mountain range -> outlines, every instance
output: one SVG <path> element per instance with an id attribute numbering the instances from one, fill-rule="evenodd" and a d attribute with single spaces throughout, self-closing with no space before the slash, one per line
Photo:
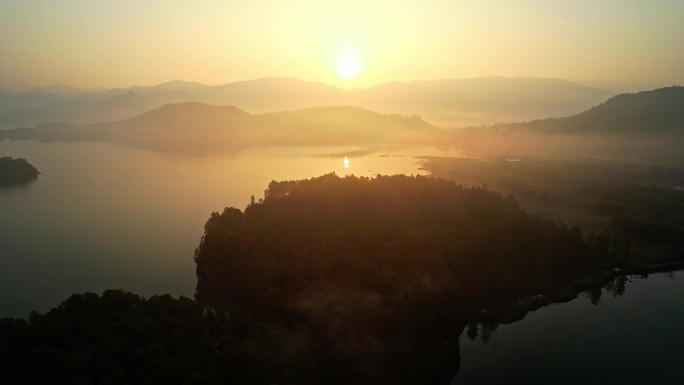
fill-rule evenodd
<path id="1" fill-rule="evenodd" d="M 509 158 L 534 156 L 553 157 L 586 157 L 627 161 L 637 160 L 682 165 L 684 161 L 684 87 L 674 86 L 647 91 L 617 95 L 583 112 L 564 117 L 543 119 L 520 123 L 506 123 L 472 127 L 451 131 L 449 141 L 471 152 L 486 156 Z"/>
<path id="2" fill-rule="evenodd" d="M 524 123 L 520 125 L 539 132 L 560 133 L 571 133 L 634 134 L 675 133 L 684 134 L 684 87 L 678 86 L 674 86 L 635 93 L 628 93 L 617 95 L 598 105 L 584 112 L 566 117 L 542 119 Z"/>
<path id="3" fill-rule="evenodd" d="M 193 102 L 236 106 L 252 113 L 262 113 L 325 106 L 353 106 L 384 113 L 418 114 L 431 123 L 452 127 L 504 121 L 523 121 L 554 116 L 563 116 L 585 110 L 613 96 L 612 92 L 593 88 L 558 79 L 519 77 L 480 77 L 469 79 L 456 79 L 386 83 L 364 89 L 346 90 L 321 83 L 307 82 L 292 78 L 265 78 L 213 86 L 204 85 L 196 82 L 173 81 L 152 86 L 135 86 L 123 89 L 81 91 L 67 86 L 50 86 L 12 93 L 6 92 L 0 93 L 0 129 L 51 123 L 92 124 L 126 119 L 170 103 Z"/>
<path id="4" fill-rule="evenodd" d="M 233 106 L 223 106 L 194 102 L 185 102 L 165 105 L 132 118 L 114 122 L 83 125 L 64 123 L 51 123 L 28 127 L 0 130 L 0 140 L 83 141 L 97 141 L 121 143 L 151 149 L 193 151 L 236 149 L 253 146 L 272 145 L 368 145 L 401 142 L 417 143 L 430 141 L 443 130 L 431 125 L 415 115 L 381 114 L 356 107 L 319 107 L 297 110 L 259 114 L 251 114 Z"/>
<path id="5" fill-rule="evenodd" d="M 46 141 L 107 141 L 154 149 L 191 151 L 220 150 L 269 145 L 343 145 L 378 147 L 395 143 L 412 144 L 421 143 L 466 148 L 473 152 L 502 153 L 511 152 L 532 154 L 583 153 L 600 153 L 611 147 L 633 154 L 646 148 L 646 142 L 651 144 L 649 152 L 667 150 L 678 152 L 684 132 L 684 87 L 676 86 L 630 94 L 620 94 L 582 112 L 564 117 L 541 119 L 520 123 L 503 123 L 473 126 L 468 129 L 450 129 L 435 125 L 414 114 L 384 114 L 353 106 L 317 107 L 253 114 L 234 106 L 216 105 L 198 102 L 169 103 L 131 117 L 100 123 L 81 124 L 65 123 L 45 123 L 29 127 L 0 130 L 0 139 L 20 140 L 31 139 Z M 73 107 L 85 117 L 87 113 L 114 116 L 144 105 L 153 105 L 150 95 L 163 95 L 167 98 L 182 97 L 179 88 L 185 88 L 186 95 L 193 89 L 204 89 L 203 85 L 168 83 L 145 91 L 133 90 Z M 306 95 L 313 98 L 331 87 L 319 85 Z M 288 86 L 280 89 L 282 97 L 293 88 Z M 292 103 L 303 100 L 291 95 Z M 245 83 L 230 87 L 246 87 Z"/>

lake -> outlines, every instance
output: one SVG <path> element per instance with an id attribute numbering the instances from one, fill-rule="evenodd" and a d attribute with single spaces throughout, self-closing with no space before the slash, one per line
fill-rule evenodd
<path id="1" fill-rule="evenodd" d="M 404 173 L 423 173 L 418 155 L 442 155 L 436 148 L 396 148 L 378 152 L 355 148 L 261 148 L 238 153 L 205 155 L 161 153 L 97 143 L 43 143 L 29 142 L 0 142 L 0 156 L 25 157 L 42 172 L 39 178 L 26 186 L 0 189 L 0 316 L 26 316 L 31 310 L 46 311 L 73 293 L 120 288 L 146 296 L 164 293 L 193 296 L 195 282 L 193 251 L 203 232 L 203 226 L 212 211 L 220 211 L 227 206 L 245 208 L 252 194 L 259 198 L 271 180 L 303 179 L 328 173 L 366 175 Z M 684 273 L 654 275 L 627 283 L 625 295 L 616 298 L 605 290 L 597 306 L 585 294 L 568 303 L 546 306 L 527 315 L 522 321 L 504 325 L 493 331 L 487 345 L 479 338 L 471 341 L 464 332 L 460 339 L 461 367 L 452 384 L 511 383 L 683 383 L 682 374 L 675 370 L 684 359 Z"/>
<path id="2" fill-rule="evenodd" d="M 589 294 L 584 293 L 568 303 L 550 305 L 529 313 L 523 320 L 499 327 L 493 331 L 487 345 L 480 338 L 471 341 L 465 330 L 460 338 L 461 368 L 451 384 L 605 384 L 609 383 L 630 384 L 684 384 L 684 373 L 680 370 L 684 355 L 684 272 L 649 275 L 647 279 L 632 278 L 626 285 L 624 296 L 615 296 L 604 288 L 599 303 L 593 306 Z"/>
<path id="3" fill-rule="evenodd" d="M 102 143 L 43 143 L 31 141 L 9 142 L 0 142 L 0 156 L 24 157 L 42 172 L 38 179 L 26 186 L 0 189 L 0 316 L 26 316 L 31 310 L 46 311 L 74 293 L 89 291 L 100 293 L 105 289 L 120 288 L 145 296 L 164 293 L 193 296 L 195 284 L 193 253 L 203 232 L 203 226 L 212 211 L 221 211 L 228 206 L 244 209 L 253 194 L 258 200 L 270 181 L 310 178 L 333 172 L 339 175 L 412 174 L 422 173 L 417 155 L 439 155 L 435 148 L 396 148 L 378 152 L 351 147 L 263 148 L 228 154 L 161 153 Z"/>

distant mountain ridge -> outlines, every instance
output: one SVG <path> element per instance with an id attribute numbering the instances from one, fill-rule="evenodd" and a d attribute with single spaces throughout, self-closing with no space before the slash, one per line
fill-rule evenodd
<path id="1" fill-rule="evenodd" d="M 112 126 L 129 129 L 186 130 L 193 130 L 229 128 L 246 122 L 252 115 L 234 106 L 213 105 L 196 102 L 186 102 L 182 103 L 168 104 L 137 116 L 109 124 Z"/>
<path id="2" fill-rule="evenodd" d="M 223 106 L 192 102 L 165 105 L 132 118 L 114 122 L 87 125 L 59 124 L 44 124 L 33 127 L 24 127 L 0 131 L 0 140 L 83 141 L 95 141 L 123 143 L 140 147 L 164 150 L 189 150 L 235 149 L 254 146 L 283 145 L 357 145 L 377 143 L 419 143 L 440 134 L 442 130 L 424 121 L 420 117 L 395 114 L 386 115 L 351 106 L 322 107 L 261 114 L 251 114 L 233 106 Z"/>
<path id="3" fill-rule="evenodd" d="M 97 123 L 128 118 L 169 103 L 194 102 L 236 106 L 252 113 L 305 109 L 311 107 L 348 105 L 385 113 L 417 114 L 433 123 L 449 126 L 466 126 L 471 124 L 529 120 L 551 116 L 561 116 L 582 111 L 607 99 L 614 93 L 558 79 L 489 77 L 386 83 L 364 89 L 346 90 L 318 82 L 308 82 L 286 77 L 242 81 L 214 86 L 176 80 L 152 86 L 139 86 L 101 91 L 86 91 L 73 95 L 74 90 L 65 86 L 44 87 L 40 93 L 0 93 L 0 128 L 11 128 L 53 122 L 84 124 Z M 92 105 L 130 92 L 147 99 L 137 105 L 132 103 L 125 108 L 113 106 L 110 112 L 101 106 L 98 112 L 102 117 L 87 111 Z"/>
<path id="4" fill-rule="evenodd" d="M 360 96 L 363 104 L 374 110 L 385 112 L 389 109 L 396 109 L 409 113 L 415 113 L 445 125 L 454 125 L 450 122 L 462 122 L 462 125 L 508 121 L 522 121 L 551 116 L 562 116 L 582 111 L 604 101 L 611 96 L 612 92 L 584 86 L 560 79 L 523 77 L 502 77 L 490 76 L 465 79 L 454 79 L 385 83 L 363 91 Z"/>
<path id="5" fill-rule="evenodd" d="M 542 119 L 522 124 L 536 131 L 567 133 L 602 133 L 607 134 L 614 133 L 618 134 L 633 133 L 684 133 L 684 87 L 678 86 L 673 86 L 647 91 L 616 95 L 605 102 L 581 113 L 561 118 Z"/>
<path id="6" fill-rule="evenodd" d="M 86 94 L 76 96 L 69 100 L 53 103 L 42 107 L 10 112 L 0 115 L 0 127 L 14 127 L 23 125 L 28 126 L 46 123 L 61 123 L 86 124 L 119 120 L 129 117 L 133 114 L 138 114 L 156 107 L 158 103 L 134 91 L 130 90 L 126 92 L 102 95 L 98 94 L 92 95 Z"/>

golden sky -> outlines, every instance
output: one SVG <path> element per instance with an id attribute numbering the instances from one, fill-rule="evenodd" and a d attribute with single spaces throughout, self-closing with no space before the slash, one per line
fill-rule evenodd
<path id="1" fill-rule="evenodd" d="M 135 84 L 147 85 L 178 79 L 214 84 L 271 76 L 288 76 L 350 88 L 371 86 L 380 82 L 470 77 L 488 75 L 558 77 L 600 87 L 622 90 L 659 87 L 684 82 L 684 0 L 500 0 L 458 1 L 434 0 L 412 1 L 394 0 L 188 1 L 156 0 L 0 0 L 0 89 L 13 89 L 50 84 L 67 84 L 79 87 L 123 87 Z M 348 77 L 340 76 L 339 66 L 347 66 Z"/>

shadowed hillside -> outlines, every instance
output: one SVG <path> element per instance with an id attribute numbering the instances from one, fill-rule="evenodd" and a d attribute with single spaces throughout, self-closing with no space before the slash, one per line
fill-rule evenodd
<path id="1" fill-rule="evenodd" d="M 635 161 L 644 160 L 677 165 L 684 164 L 684 154 L 681 149 L 684 138 L 684 87 L 675 86 L 631 94 L 621 94 L 582 113 L 559 118 L 553 118 L 520 123 L 508 123 L 476 127 L 455 131 L 451 141 L 452 145 L 492 157 L 559 156 L 585 156 Z"/>
<path id="2" fill-rule="evenodd" d="M 530 122 L 524 125 L 532 129 L 561 133 L 594 133 L 619 134 L 640 133 L 647 134 L 670 133 L 684 133 L 684 87 L 674 86 L 630 94 L 620 94 L 593 108 L 579 114 L 561 118 L 547 119 Z"/>

